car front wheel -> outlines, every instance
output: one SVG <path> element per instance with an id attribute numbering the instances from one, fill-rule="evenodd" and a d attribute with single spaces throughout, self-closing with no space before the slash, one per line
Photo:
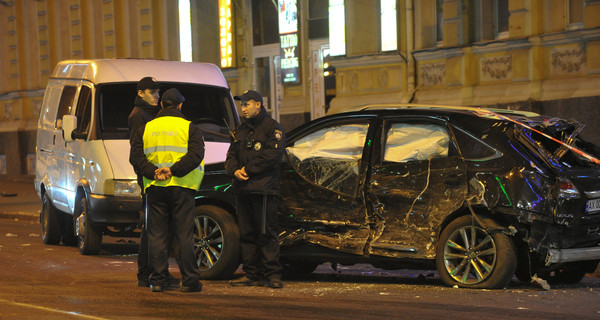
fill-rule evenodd
<path id="1" fill-rule="evenodd" d="M 514 244 L 507 234 L 501 233 L 501 227 L 491 218 L 479 217 L 485 227 L 475 224 L 471 216 L 462 216 L 451 222 L 442 232 L 436 252 L 436 265 L 441 279 L 448 285 L 469 288 L 503 288 L 507 286 L 515 272 L 517 264 L 517 257 Z"/>
<path id="2" fill-rule="evenodd" d="M 204 205 L 196 207 L 196 214 L 194 222 L 194 248 L 198 266 L 200 271 L 201 278 L 206 279 L 225 279 L 230 278 L 238 267 L 240 263 L 239 230 L 236 222 L 232 215 L 225 210 L 216 206 L 208 205 Z"/>

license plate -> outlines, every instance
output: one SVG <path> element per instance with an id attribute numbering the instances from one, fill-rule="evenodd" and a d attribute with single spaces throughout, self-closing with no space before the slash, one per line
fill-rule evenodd
<path id="1" fill-rule="evenodd" d="M 588 200 L 586 206 L 586 213 L 592 213 L 600 211 L 600 198 L 598 199 L 596 199 Z"/>

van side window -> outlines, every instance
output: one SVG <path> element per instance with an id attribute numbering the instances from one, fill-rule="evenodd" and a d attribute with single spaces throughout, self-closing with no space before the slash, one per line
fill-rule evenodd
<path id="1" fill-rule="evenodd" d="M 62 117 L 65 115 L 70 114 L 73 106 L 74 99 L 77 89 L 75 86 L 64 86 L 62 94 L 60 100 L 56 117 L 55 129 L 59 129 L 62 128 Z"/>
<path id="2" fill-rule="evenodd" d="M 77 122 L 77 129 L 82 133 L 87 133 L 89 129 L 89 125 L 91 120 L 91 89 L 86 86 L 82 86 L 81 88 L 76 110 Z"/>

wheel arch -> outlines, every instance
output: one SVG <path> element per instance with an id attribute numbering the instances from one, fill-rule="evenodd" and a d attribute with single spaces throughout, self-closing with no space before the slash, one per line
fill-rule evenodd
<path id="1" fill-rule="evenodd" d="M 223 209 L 229 213 L 234 219 L 237 224 L 237 218 L 236 211 L 235 207 L 231 204 L 221 200 L 212 198 L 197 198 L 195 202 L 195 207 L 206 205 L 210 205 L 218 207 Z"/>

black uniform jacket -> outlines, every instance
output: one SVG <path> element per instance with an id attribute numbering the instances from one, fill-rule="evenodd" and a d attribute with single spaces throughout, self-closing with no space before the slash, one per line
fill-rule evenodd
<path id="1" fill-rule="evenodd" d="M 279 195 L 279 186 L 280 168 L 285 146 L 285 136 L 279 123 L 268 116 L 265 109 L 261 108 L 259 114 L 252 118 L 248 119 L 237 128 L 234 132 L 235 139 L 232 142 L 228 151 L 225 166 L 228 175 L 233 177 L 233 184 L 235 192 L 246 193 L 274 195 Z M 240 181 L 234 177 L 235 171 L 245 166 L 249 179 L 246 181 Z"/>
<path id="2" fill-rule="evenodd" d="M 172 175 L 179 177 L 183 177 L 199 166 L 204 157 L 204 143 L 202 135 L 199 129 L 192 123 L 190 123 L 189 132 L 188 149 L 186 154 L 170 167 Z M 154 179 L 154 171 L 159 168 L 147 160 L 144 150 L 143 136 L 146 125 L 145 123 L 141 128 L 134 132 L 131 141 L 130 162 L 137 172 L 150 179 Z M 182 113 L 176 109 L 161 109 L 158 113 L 156 117 L 169 116 L 184 117 Z"/>
<path id="3" fill-rule="evenodd" d="M 161 109 L 160 105 L 153 106 L 148 103 L 138 96 L 135 97 L 134 107 L 128 117 L 128 125 L 130 137 L 130 143 L 132 142 L 133 134 L 147 123 L 155 118 L 157 114 Z"/>

